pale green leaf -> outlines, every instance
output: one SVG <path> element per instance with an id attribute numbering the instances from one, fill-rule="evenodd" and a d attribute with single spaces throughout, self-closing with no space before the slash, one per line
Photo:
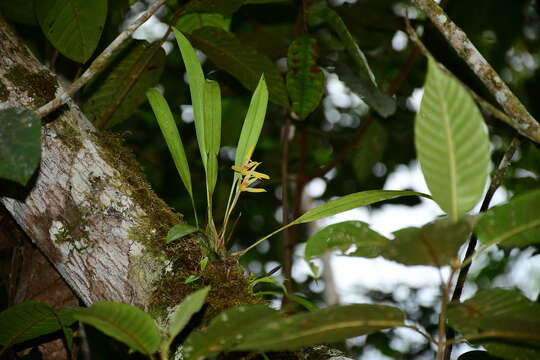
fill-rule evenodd
<path id="1" fill-rule="evenodd" d="M 199 312 L 204 304 L 207 295 L 211 287 L 208 286 L 189 295 L 176 307 L 171 321 L 167 330 L 168 334 L 167 344 L 169 345 L 182 330 L 186 326 L 188 322 L 195 313 Z"/>
<path id="2" fill-rule="evenodd" d="M 415 142 L 419 161 L 428 187 L 438 205 L 455 221 L 474 207 L 481 197 L 488 177 L 489 156 L 488 145 L 489 141 L 487 130 L 480 112 L 469 94 L 458 81 L 441 70 L 433 59 L 429 58 L 429 64 L 424 93 L 421 104 L 415 123 Z"/>
<path id="3" fill-rule="evenodd" d="M 155 115 L 172 157 L 178 172 L 184 185 L 190 196 L 193 199 L 191 176 L 189 167 L 185 153 L 183 144 L 175 122 L 174 118 L 167 102 L 161 93 L 155 89 L 149 89 L 146 94 Z"/>
<path id="4" fill-rule="evenodd" d="M 40 0 L 36 2 L 36 14 L 40 25 L 43 32 L 48 39 L 60 53 L 69 58 L 80 63 L 86 62 L 90 57 L 94 51 L 99 41 L 105 22 L 107 15 L 107 0 Z"/>
<path id="5" fill-rule="evenodd" d="M 308 261 L 316 257 L 320 257 L 329 251 L 337 250 L 346 255 L 368 257 L 375 257 L 379 255 L 381 250 L 387 243 L 388 239 L 376 232 L 370 229 L 368 224 L 360 221 L 346 221 L 327 226 L 308 238 L 306 244 L 304 258 Z"/>
<path id="6" fill-rule="evenodd" d="M 34 338 L 61 330 L 64 327 L 70 326 L 75 320 L 72 315 L 74 310 L 68 309 L 55 311 L 46 304 L 36 301 L 28 301 L 10 307 L 0 313 L 0 344 L 3 348 L 0 354 L 6 349 L 11 346 Z"/>
<path id="7" fill-rule="evenodd" d="M 205 79 L 199 59 L 190 43 L 187 39 L 181 32 L 174 28 L 173 28 L 176 39 L 181 52 L 187 73 L 195 121 L 196 134 L 199 146 L 201 156 L 204 167 L 206 168 L 207 158 L 207 151 L 205 143 L 204 124 L 204 95 Z"/>
<path id="8" fill-rule="evenodd" d="M 195 232 L 199 230 L 198 228 L 190 225 L 186 223 L 181 223 L 174 225 L 169 231 L 166 238 L 166 243 L 170 243 L 185 236 Z"/>
<path id="9" fill-rule="evenodd" d="M 264 122 L 268 101 L 268 92 L 264 76 L 261 76 L 258 86 L 252 96 L 250 104 L 242 129 L 236 150 L 235 163 L 236 166 L 241 166 L 249 150 L 254 149 L 258 141 Z"/>
<path id="10" fill-rule="evenodd" d="M 107 335 L 127 345 L 131 348 L 144 354 L 150 355 L 156 352 L 160 344 L 161 339 L 159 331 L 153 319 L 147 314 L 141 310 L 131 305 L 117 302 L 109 302 L 103 301 L 95 304 L 88 308 L 82 309 L 74 313 L 74 317 L 83 323 L 91 325 Z"/>
<path id="11" fill-rule="evenodd" d="M 34 173 L 39 165 L 41 157 L 41 119 L 32 111 L 22 108 L 10 108 L 0 111 L 0 178 L 4 178 L 25 185 Z"/>
<path id="12" fill-rule="evenodd" d="M 228 32 L 230 25 L 231 21 L 231 17 L 218 12 L 195 12 L 193 13 L 189 13 L 181 17 L 177 22 L 175 26 L 180 32 L 187 34 L 191 34 L 193 31 L 206 26 L 217 27 L 222 29 Z"/>
<path id="13" fill-rule="evenodd" d="M 194 274 L 190 275 L 184 280 L 184 284 L 188 284 L 196 281 L 200 278 L 200 276 L 194 275 L 192 275 Z"/>
<path id="14" fill-rule="evenodd" d="M 357 304 L 323 309 L 317 311 L 272 319 L 259 324 L 257 331 L 248 332 L 234 350 L 270 351 L 293 350 L 318 344 L 326 344 L 341 341 L 345 339 L 370 333 L 385 329 L 404 325 L 404 315 L 398 308 L 382 305 Z"/>

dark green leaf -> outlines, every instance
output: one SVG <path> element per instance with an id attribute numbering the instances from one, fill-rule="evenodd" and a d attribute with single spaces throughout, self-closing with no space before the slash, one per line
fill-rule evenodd
<path id="1" fill-rule="evenodd" d="M 506 204 L 494 207 L 490 209 L 480 218 L 475 227 L 475 231 L 479 239 L 483 244 L 490 245 L 497 244 L 502 247 L 523 247 L 540 242 L 540 190 L 536 190 L 512 199 Z"/>
<path id="2" fill-rule="evenodd" d="M 466 218 L 454 223 L 448 219 L 442 219 L 428 224 L 420 228 L 409 228 L 403 229 L 395 233 L 396 238 L 392 241 L 389 241 L 386 247 L 382 250 L 381 255 L 387 259 L 392 260 L 407 265 L 429 265 L 438 267 L 450 264 L 452 260 L 457 257 L 460 246 L 465 243 L 471 232 L 471 225 Z"/>
<path id="3" fill-rule="evenodd" d="M 96 124 L 106 123 L 109 128 L 129 118 L 146 99 L 145 93 L 150 88 L 154 87 L 158 82 L 165 66 L 165 54 L 162 48 L 157 49 L 157 53 L 152 56 L 158 43 L 151 45 L 145 41 L 133 41 L 121 50 L 107 69 L 88 85 L 84 90 L 85 99 L 82 106 L 83 111 Z M 144 66 L 144 71 L 140 72 Z"/>
<path id="4" fill-rule="evenodd" d="M 307 34 L 296 39 L 289 47 L 287 61 L 288 66 L 287 79 L 287 87 L 292 103 L 292 109 L 301 119 L 305 119 L 309 114 L 313 112 L 318 105 L 324 93 L 324 75 L 317 65 L 317 61 L 319 50 L 315 39 Z"/>
<path id="5" fill-rule="evenodd" d="M 367 334 L 384 329 L 404 325 L 404 314 L 398 309 L 390 306 L 380 305 L 357 304 L 352 305 L 336 307 L 269 320 L 259 324 L 257 330 L 248 333 L 243 336 L 242 342 L 233 349 L 238 350 L 267 351 L 292 350 L 317 344 L 326 344 L 344 340 L 351 337 Z"/>
<path id="6" fill-rule="evenodd" d="M 213 319 L 208 327 L 205 331 L 198 331 L 191 333 L 184 343 L 183 349 L 186 360 L 199 359 L 204 356 L 209 357 L 231 349 L 245 338 L 249 333 L 257 332 L 261 325 L 281 317 L 280 313 L 271 309 L 264 305 L 255 305 L 253 306 L 241 306 L 231 309 L 225 311 Z"/>
<path id="7" fill-rule="evenodd" d="M 95 304 L 88 308 L 82 309 L 74 313 L 74 317 L 81 322 L 91 325 L 107 335 L 112 337 L 133 349 L 147 355 L 151 355 L 157 351 L 161 340 L 159 331 L 153 319 L 147 314 L 141 310 L 131 305 L 117 302 L 108 302 L 104 301 Z"/>
<path id="8" fill-rule="evenodd" d="M 83 0 L 40 0 L 36 2 L 36 12 L 39 23 L 43 32 L 49 41 L 65 56 L 75 61 L 82 63 L 86 62 L 90 57 L 94 51 L 99 41 L 105 22 L 107 14 L 107 0 L 95 0 L 91 1 Z"/>
<path id="9" fill-rule="evenodd" d="M 197 12 L 195 13 L 189 13 L 181 17 L 177 22 L 175 26 L 180 31 L 185 34 L 191 34 L 195 30 L 207 26 L 220 28 L 228 32 L 230 25 L 231 21 L 231 17 L 218 12 L 213 13 L 207 12 Z"/>
<path id="10" fill-rule="evenodd" d="M 37 25 L 37 20 L 35 14 L 35 0 L 16 1 L 12 0 L 0 0 L 0 11 L 5 17 L 14 22 L 29 25 Z"/>
<path id="11" fill-rule="evenodd" d="M 322 256 L 329 251 L 337 250 L 344 254 L 354 256 L 371 257 L 375 257 L 379 255 L 381 250 L 387 243 L 388 239 L 376 232 L 370 229 L 368 224 L 360 221 L 347 221 L 327 226 L 307 239 L 304 258 L 308 261 L 313 258 Z M 349 254 L 350 250 L 355 251 Z"/>
<path id="12" fill-rule="evenodd" d="M 475 351 L 471 351 L 464 353 L 463 354 L 459 356 L 458 360 L 500 360 L 502 359 L 497 357 L 491 356 L 488 352 L 484 351 L 476 350 Z"/>
<path id="13" fill-rule="evenodd" d="M 289 107 L 287 92 L 281 75 L 278 71 L 276 65 L 266 56 L 257 52 L 257 50 L 243 43 L 232 34 L 221 29 L 212 27 L 204 27 L 193 32 L 190 38 L 194 46 L 203 51 L 216 66 L 224 70 L 240 81 L 242 85 L 251 90 L 255 89 L 263 73 L 268 86 L 270 96 L 270 100 L 277 104 L 285 107 Z"/>
<path id="14" fill-rule="evenodd" d="M 448 313 L 449 324 L 463 335 L 468 340 L 485 347 L 490 354 L 507 359 L 514 359 L 535 360 L 540 358 L 540 304 L 530 301 L 517 291 L 502 289 L 482 289 L 474 297 L 462 303 L 452 303 L 449 308 Z"/>
<path id="15" fill-rule="evenodd" d="M 387 137 L 386 129 L 377 121 L 373 121 L 368 127 L 362 138 L 362 140 L 352 153 L 352 164 L 357 180 L 361 183 L 373 175 L 373 166 L 382 159 L 386 149 Z"/>
<path id="16" fill-rule="evenodd" d="M 33 112 L 23 108 L 9 108 L 0 111 L 0 178 L 8 179 L 19 183 L 25 185 L 33 174 L 38 166 L 41 158 L 41 119 Z"/>
<path id="17" fill-rule="evenodd" d="M 170 243 L 185 236 L 195 232 L 198 231 L 198 228 L 185 223 L 181 223 L 173 226 L 169 231 L 166 238 L 166 243 Z"/>
<path id="18" fill-rule="evenodd" d="M 472 209 L 481 198 L 488 175 L 488 167 L 490 159 L 488 147 L 489 142 L 487 129 L 480 113 L 471 96 L 463 86 L 454 78 L 442 71 L 433 59 L 429 57 L 428 73 L 426 78 L 425 89 L 420 108 L 415 121 L 415 143 L 419 160 L 427 185 L 433 196 L 434 201 L 455 221 Z"/>
<path id="19" fill-rule="evenodd" d="M 72 315 L 72 310 L 69 309 L 56 311 L 47 305 L 43 303 L 35 301 L 28 301 L 12 306 L 0 313 L 0 344 L 4 346 L 1 352 L 12 345 L 36 338 L 43 335 L 55 332 L 65 327 L 70 326 L 75 320 Z"/>
<path id="20" fill-rule="evenodd" d="M 185 6 L 184 12 L 217 12 L 225 14 L 230 15 L 237 11 L 243 4 L 244 0 L 190 0 Z"/>

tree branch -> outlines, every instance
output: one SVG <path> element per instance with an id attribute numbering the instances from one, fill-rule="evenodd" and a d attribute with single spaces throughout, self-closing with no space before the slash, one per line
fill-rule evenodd
<path id="1" fill-rule="evenodd" d="M 458 54 L 469 66 L 476 75 L 484 84 L 507 114 L 509 115 L 508 124 L 515 128 L 519 133 L 540 144 L 540 124 L 529 113 L 525 107 L 476 48 L 468 38 L 466 34 L 449 18 L 442 8 L 437 5 L 433 0 L 414 0 L 414 2 L 431 20 Z"/>

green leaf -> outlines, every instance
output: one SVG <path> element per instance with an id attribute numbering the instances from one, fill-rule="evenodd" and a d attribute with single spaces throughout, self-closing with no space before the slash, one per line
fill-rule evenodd
<path id="1" fill-rule="evenodd" d="M 199 359 L 204 356 L 209 357 L 231 349 L 236 345 L 250 333 L 257 332 L 260 327 L 264 323 L 277 319 L 281 317 L 280 313 L 264 305 L 254 305 L 252 306 L 241 306 L 230 309 L 223 312 L 212 320 L 206 330 L 192 332 L 186 340 L 183 347 L 185 360 Z"/>
<path id="2" fill-rule="evenodd" d="M 217 157 L 220 149 L 221 133 L 221 94 L 219 85 L 216 81 L 206 80 L 204 88 L 204 103 L 205 107 L 204 114 L 204 126 L 205 144 L 207 153 L 208 163 L 206 175 L 207 186 L 210 198 L 212 197 L 217 180 L 218 174 L 218 168 Z"/>
<path id="3" fill-rule="evenodd" d="M 165 341 L 167 348 L 171 344 L 174 339 L 184 328 L 195 313 L 199 312 L 204 304 L 207 295 L 211 287 L 208 286 L 189 295 L 177 306 L 175 310 L 167 331 L 168 338 Z"/>
<path id="4" fill-rule="evenodd" d="M 28 181 L 34 173 L 40 162 L 41 156 L 41 119 L 32 111 L 22 108 L 9 108 L 4 110 L 0 110 L 0 150 L 0 177 L 26 185 Z"/>
<path id="5" fill-rule="evenodd" d="M 261 4 L 276 3 L 287 2 L 291 0 L 244 0 L 244 4 Z"/>
<path id="6" fill-rule="evenodd" d="M 292 350 L 317 344 L 326 344 L 341 341 L 351 337 L 362 335 L 393 327 L 404 325 L 404 315 L 398 308 L 382 305 L 354 304 L 356 305 L 341 306 L 269 320 L 259 324 L 257 331 L 248 332 L 242 342 L 233 349 L 238 350 L 269 351 Z"/>
<path id="7" fill-rule="evenodd" d="M 234 77 L 245 87 L 250 90 L 254 90 L 262 74 L 267 81 L 271 101 L 277 104 L 287 108 L 289 107 L 287 92 L 282 77 L 274 63 L 266 56 L 258 52 L 255 48 L 243 43 L 233 34 L 218 28 L 212 27 L 204 27 L 193 32 L 190 38 L 194 45 L 205 53 L 214 64 Z"/>
<path id="8" fill-rule="evenodd" d="M 36 2 L 36 12 L 39 23 L 43 32 L 47 38 L 60 53 L 76 62 L 83 63 L 87 61 L 94 51 L 99 41 L 105 22 L 107 14 L 107 0 L 95 0 L 91 1 L 83 0 L 40 0 Z"/>
<path id="9" fill-rule="evenodd" d="M 314 258 L 323 256 L 328 251 L 338 250 L 342 254 L 346 255 L 367 257 L 371 258 L 380 255 L 380 250 L 387 244 L 388 239 L 376 232 L 370 229 L 368 224 L 360 221 L 347 221 L 327 226 L 307 239 L 304 256 L 307 262 Z M 350 253 L 351 249 L 355 251 Z"/>
<path id="10" fill-rule="evenodd" d="M 160 343 L 160 333 L 153 319 L 147 314 L 141 310 L 131 305 L 122 303 L 102 301 L 95 304 L 88 308 L 82 309 L 74 313 L 74 317 L 83 323 L 91 325 L 107 335 L 129 346 L 129 347 L 146 355 L 150 355 L 154 353 L 158 350 Z"/>
<path id="11" fill-rule="evenodd" d="M 175 225 L 170 229 L 168 233 L 165 241 L 167 244 L 172 242 L 185 236 L 195 232 L 199 230 L 198 228 L 185 223 L 181 223 Z"/>
<path id="12" fill-rule="evenodd" d="M 475 227 L 475 231 L 479 239 L 483 244 L 490 245 L 497 244 L 502 247 L 523 247 L 540 242 L 540 190 L 536 190 L 511 199 L 507 204 L 494 207 L 488 210 L 478 221 Z"/>
<path id="13" fill-rule="evenodd" d="M 188 76 L 189 85 L 192 102 L 195 121 L 196 135 L 203 164 L 206 170 L 207 156 L 207 152 L 205 144 L 204 123 L 204 108 L 203 103 L 204 95 L 205 79 L 199 59 L 190 43 L 187 39 L 181 32 L 174 28 L 173 28 L 176 39 L 181 52 Z"/>
<path id="14" fill-rule="evenodd" d="M 250 104 L 242 129 L 236 150 L 235 159 L 235 166 L 241 166 L 245 159 L 246 155 L 250 150 L 254 149 L 258 141 L 264 122 L 268 101 L 268 90 L 266 84 L 264 74 L 260 79 L 257 87 L 252 96 Z"/>
<path id="15" fill-rule="evenodd" d="M 481 197 L 488 177 L 489 156 L 488 143 L 488 132 L 478 109 L 468 92 L 452 77 L 441 70 L 433 59 L 429 58 L 428 72 L 425 85 L 425 89 L 420 108 L 415 121 L 415 142 L 419 161 L 428 187 L 438 205 L 455 221 L 472 209 Z"/>
<path id="16" fill-rule="evenodd" d="M 184 280 L 184 284 L 188 284 L 196 281 L 201 278 L 199 277 L 201 276 L 193 275 L 194 274 L 190 275 Z"/>
<path id="17" fill-rule="evenodd" d="M 316 64 L 319 53 L 319 49 L 315 39 L 307 34 L 296 39 L 289 47 L 287 61 L 288 66 L 287 77 L 287 87 L 289 95 L 292 101 L 292 108 L 297 115 L 303 120 L 316 109 L 324 93 L 324 75 Z"/>
<path id="18" fill-rule="evenodd" d="M 286 293 L 283 295 L 302 306 L 307 310 L 311 312 L 319 311 L 319 307 L 312 302 L 306 298 L 293 294 L 286 294 Z"/>
<path id="19" fill-rule="evenodd" d="M 373 168 L 375 164 L 382 160 L 386 147 L 388 135 L 385 128 L 377 121 L 373 121 L 368 127 L 359 144 L 354 150 L 352 156 L 352 163 L 355 174 L 358 181 L 362 182 L 373 176 Z"/>
<path id="20" fill-rule="evenodd" d="M 3 348 L 0 354 L 6 349 L 11 346 L 43 335 L 55 332 L 63 328 L 71 325 L 75 320 L 72 315 L 72 310 L 68 309 L 55 311 L 46 304 L 36 301 L 28 301 L 9 307 L 0 313 L 0 344 Z"/>
<path id="21" fill-rule="evenodd" d="M 472 298 L 462 303 L 451 303 L 448 312 L 449 324 L 463 335 L 467 340 L 485 347 L 490 354 L 507 359 L 528 359 L 532 360 L 540 358 L 540 304 L 530 301 L 517 291 L 502 289 L 482 289 Z"/>
<path id="22" fill-rule="evenodd" d="M 464 244 L 471 232 L 471 225 L 467 218 L 454 222 L 447 219 L 441 219 L 426 225 L 421 228 L 408 228 L 400 230 L 395 233 L 396 238 L 392 241 L 388 242 L 386 247 L 381 251 L 381 255 L 387 259 L 392 260 L 407 265 L 427 265 L 439 267 L 450 264 L 452 260 L 457 257 L 460 246 Z"/>
<path id="23" fill-rule="evenodd" d="M 322 205 L 310 210 L 292 222 L 289 225 L 305 223 L 314 221 L 356 208 L 369 205 L 378 202 L 404 196 L 420 196 L 430 198 L 428 195 L 412 191 L 382 190 L 370 190 L 346 195 L 342 197 L 328 202 Z"/>
<path id="24" fill-rule="evenodd" d="M 181 17 L 177 22 L 175 26 L 180 32 L 187 34 L 191 34 L 195 30 L 207 26 L 220 28 L 226 31 L 229 31 L 231 21 L 231 17 L 218 12 L 197 12 L 193 13 L 189 13 Z"/>
<path id="25" fill-rule="evenodd" d="M 159 91 L 155 89 L 149 89 L 146 94 L 155 115 L 172 157 L 178 172 L 185 187 L 193 201 L 192 187 L 190 170 L 185 153 L 183 144 L 173 116 L 169 107 L 165 99 Z M 185 229 L 190 226 L 186 224 L 177 224 L 173 229 L 179 226 L 185 231 Z M 187 234 L 185 234 L 178 236 L 173 239 L 169 239 L 172 229 L 167 237 L 167 243 Z"/>
<path id="26" fill-rule="evenodd" d="M 157 43 L 152 45 L 145 41 L 138 41 L 134 40 L 119 51 L 110 65 L 94 80 L 87 85 L 84 90 L 83 112 L 96 124 L 106 123 L 107 127 L 111 127 L 129 119 L 146 99 L 145 94 L 148 89 L 153 87 L 157 84 L 165 66 L 166 57 L 163 49 L 159 48 L 155 56 L 153 56 L 146 65 L 147 58 L 154 52 Z M 144 66 L 144 71 L 140 72 Z"/>
<path id="27" fill-rule="evenodd" d="M 227 15 L 231 15 L 239 9 L 243 5 L 244 0 L 191 0 L 185 5 L 184 12 L 217 12 L 222 13 Z"/>

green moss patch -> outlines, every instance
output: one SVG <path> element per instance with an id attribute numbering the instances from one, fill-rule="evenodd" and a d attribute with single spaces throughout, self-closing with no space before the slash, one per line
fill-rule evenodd
<path id="1" fill-rule="evenodd" d="M 51 74 L 44 70 L 37 72 L 31 72 L 21 65 L 15 65 L 6 73 L 5 77 L 18 87 L 24 90 L 32 99 L 33 105 L 40 106 L 45 104 L 55 98 L 56 90 L 58 85 L 56 79 Z"/>

